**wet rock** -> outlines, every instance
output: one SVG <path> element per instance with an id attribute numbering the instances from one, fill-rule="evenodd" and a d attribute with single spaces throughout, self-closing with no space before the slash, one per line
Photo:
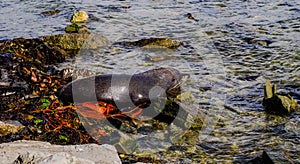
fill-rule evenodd
<path id="1" fill-rule="evenodd" d="M 52 10 L 41 12 L 41 14 L 46 15 L 54 15 L 59 13 L 60 12 L 62 11 L 60 10 L 55 9 L 57 10 Z"/>
<path id="2" fill-rule="evenodd" d="M 22 141 L 17 141 L 9 143 L 0 144 L 0 157 L 1 163 L 26 163 L 26 161 L 32 163 L 105 163 L 109 164 L 112 163 L 116 164 L 117 163 L 121 163 L 116 150 L 113 146 L 104 144 L 104 145 L 89 144 L 83 145 L 70 145 L 66 146 L 56 145 L 51 145 L 50 143 L 37 141 L 28 141 L 20 140 Z"/>
<path id="3" fill-rule="evenodd" d="M 196 19 L 195 19 L 191 13 L 187 13 L 186 16 L 188 19 L 193 20 L 197 22 L 200 20 Z"/>
<path id="4" fill-rule="evenodd" d="M 247 43 L 252 44 L 257 44 L 261 46 L 266 46 L 264 47 L 271 45 L 269 44 L 273 43 L 273 41 L 265 39 L 260 39 L 256 38 L 251 40 Z"/>
<path id="5" fill-rule="evenodd" d="M 221 3 L 214 5 L 217 7 L 224 8 L 222 7 L 227 7 L 225 4 Z"/>
<path id="6" fill-rule="evenodd" d="M 87 34 L 91 33 L 90 31 L 86 26 L 82 25 L 83 26 L 76 24 L 70 24 L 72 25 L 68 25 L 65 29 L 65 32 L 68 33 L 87 33 Z"/>
<path id="7" fill-rule="evenodd" d="M 0 54 L 0 87 L 6 87 L 10 86 L 11 80 L 12 82 L 12 77 L 10 76 L 12 73 L 13 66 L 13 62 L 12 55 L 10 54 Z"/>
<path id="8" fill-rule="evenodd" d="M 183 45 L 183 43 L 178 41 L 171 40 L 166 38 L 150 38 L 146 39 L 142 39 L 137 41 L 128 41 L 115 43 L 118 44 L 129 47 L 135 47 L 152 48 L 166 48 L 175 49 L 182 45 Z"/>
<path id="9" fill-rule="evenodd" d="M 247 37 L 243 37 L 242 40 L 244 40 L 244 41 L 248 43 L 246 44 L 252 44 L 266 47 L 273 43 L 274 41 L 267 39 L 258 38 L 254 38 L 246 36 Z"/>
<path id="10" fill-rule="evenodd" d="M 274 163 L 266 151 L 263 151 L 262 155 L 258 156 L 253 159 L 249 161 L 247 161 L 247 163 L 254 164 L 272 164 Z"/>
<path id="11" fill-rule="evenodd" d="M 188 103 L 192 103 L 196 100 L 195 99 L 192 95 L 191 92 L 185 92 L 183 93 L 182 93 L 178 95 L 177 96 L 176 98 L 181 101 L 184 102 Z"/>
<path id="12" fill-rule="evenodd" d="M 277 91 L 277 87 L 275 83 L 272 87 L 272 85 L 269 80 L 267 80 L 264 89 L 264 95 L 263 104 L 267 112 L 268 112 L 272 114 L 282 115 L 286 115 L 291 113 L 295 111 L 298 107 L 298 105 L 297 101 L 292 98 L 289 94 L 283 95 L 285 94 L 280 94 L 276 93 Z"/>
<path id="13" fill-rule="evenodd" d="M 108 39 L 107 38 L 103 36 L 98 34 L 78 33 L 71 33 L 73 34 L 67 33 L 68 34 L 63 34 L 51 36 L 46 36 L 42 37 L 43 41 L 50 45 L 59 47 L 67 51 L 72 50 L 80 50 L 81 48 L 90 49 L 96 49 L 107 45 L 110 43 Z"/>
<path id="14" fill-rule="evenodd" d="M 111 136 L 113 138 L 119 138 L 119 141 L 114 144 L 114 145 L 119 153 L 122 153 L 129 154 L 133 153 L 134 149 L 135 151 L 137 147 L 137 143 L 136 140 L 135 140 L 129 136 L 119 131 L 115 131 Z"/>
<path id="15" fill-rule="evenodd" d="M 3 136 L 17 133 L 19 131 L 25 127 L 22 124 L 17 121 L 8 121 L 4 122 L 0 121 L 0 136 Z"/>
<path id="16" fill-rule="evenodd" d="M 84 11 L 75 11 L 70 21 L 73 23 L 82 23 L 87 22 L 89 17 L 87 13 Z"/>
<path id="17" fill-rule="evenodd" d="M 66 68 L 61 71 L 62 75 L 62 79 L 68 79 L 73 80 L 84 77 L 99 75 L 97 73 L 90 70 L 79 68 Z"/>
<path id="18" fill-rule="evenodd" d="M 290 157 L 288 152 L 284 151 L 285 150 L 279 151 L 280 152 L 274 151 L 264 150 L 261 155 L 256 156 L 255 158 L 249 161 L 240 161 L 239 163 L 259 164 L 270 164 L 279 163 L 277 164 L 286 163 L 295 163 Z"/>

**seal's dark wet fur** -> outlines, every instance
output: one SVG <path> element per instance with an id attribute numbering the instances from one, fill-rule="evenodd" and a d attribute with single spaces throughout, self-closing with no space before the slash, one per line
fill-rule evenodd
<path id="1" fill-rule="evenodd" d="M 135 106 L 141 104 L 145 107 L 150 106 L 151 100 L 161 96 L 172 95 L 176 95 L 180 93 L 180 86 L 189 76 L 188 74 L 184 74 L 175 69 L 171 68 L 159 68 L 140 73 L 131 75 L 121 74 L 114 74 L 94 76 L 76 80 L 70 83 L 63 88 L 59 94 L 59 98 L 66 104 L 74 102 L 76 103 L 97 101 L 101 101 L 116 105 L 126 104 L 130 103 Z"/>

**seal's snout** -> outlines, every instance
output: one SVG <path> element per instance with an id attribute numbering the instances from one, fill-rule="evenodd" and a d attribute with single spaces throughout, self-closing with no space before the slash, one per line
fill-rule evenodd
<path id="1" fill-rule="evenodd" d="M 176 78 L 178 79 L 174 78 L 173 83 L 170 87 L 170 89 L 174 89 L 179 87 L 184 83 L 190 78 L 190 75 L 188 74 L 180 74 L 178 78 Z"/>
<path id="2" fill-rule="evenodd" d="M 181 77 L 181 81 L 186 82 L 190 77 L 190 75 L 188 74 L 182 74 Z"/>
<path id="3" fill-rule="evenodd" d="M 171 69 L 173 68 L 169 69 L 171 73 L 172 79 L 167 90 L 167 93 L 171 95 L 177 95 L 181 93 L 181 85 L 187 81 L 190 77 L 190 75 L 185 73 L 182 73 L 175 69 Z"/>

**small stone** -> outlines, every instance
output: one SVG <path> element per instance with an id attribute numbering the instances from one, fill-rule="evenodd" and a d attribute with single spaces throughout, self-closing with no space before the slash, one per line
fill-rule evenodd
<path id="1" fill-rule="evenodd" d="M 196 19 L 195 19 L 191 13 L 187 13 L 186 16 L 189 18 L 187 19 L 193 20 L 197 22 L 200 20 Z"/>
<path id="2" fill-rule="evenodd" d="M 72 24 L 73 23 L 82 23 L 87 22 L 88 18 L 89 18 L 88 14 L 84 11 L 78 11 L 74 12 L 74 13 L 71 19 Z"/>
<path id="3" fill-rule="evenodd" d="M 4 135 L 14 134 L 18 132 L 19 131 L 25 127 L 20 123 L 17 121 L 8 121 L 4 122 L 0 121 L 0 136 L 6 136 Z"/>

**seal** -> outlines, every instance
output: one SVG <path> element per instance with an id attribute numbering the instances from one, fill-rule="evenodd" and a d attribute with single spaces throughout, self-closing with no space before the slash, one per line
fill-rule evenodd
<path id="1" fill-rule="evenodd" d="M 148 107 L 151 103 L 152 100 L 157 99 L 163 97 L 174 96 L 179 95 L 181 91 L 180 86 L 190 77 L 189 74 L 184 74 L 173 68 L 157 68 L 140 73 L 131 75 L 125 74 L 112 74 L 93 76 L 81 79 L 78 79 L 68 84 L 63 88 L 59 94 L 60 100 L 65 104 L 74 103 L 93 102 L 100 101 L 115 105 L 119 108 L 126 107 L 133 107 L 138 105 L 143 108 Z"/>

